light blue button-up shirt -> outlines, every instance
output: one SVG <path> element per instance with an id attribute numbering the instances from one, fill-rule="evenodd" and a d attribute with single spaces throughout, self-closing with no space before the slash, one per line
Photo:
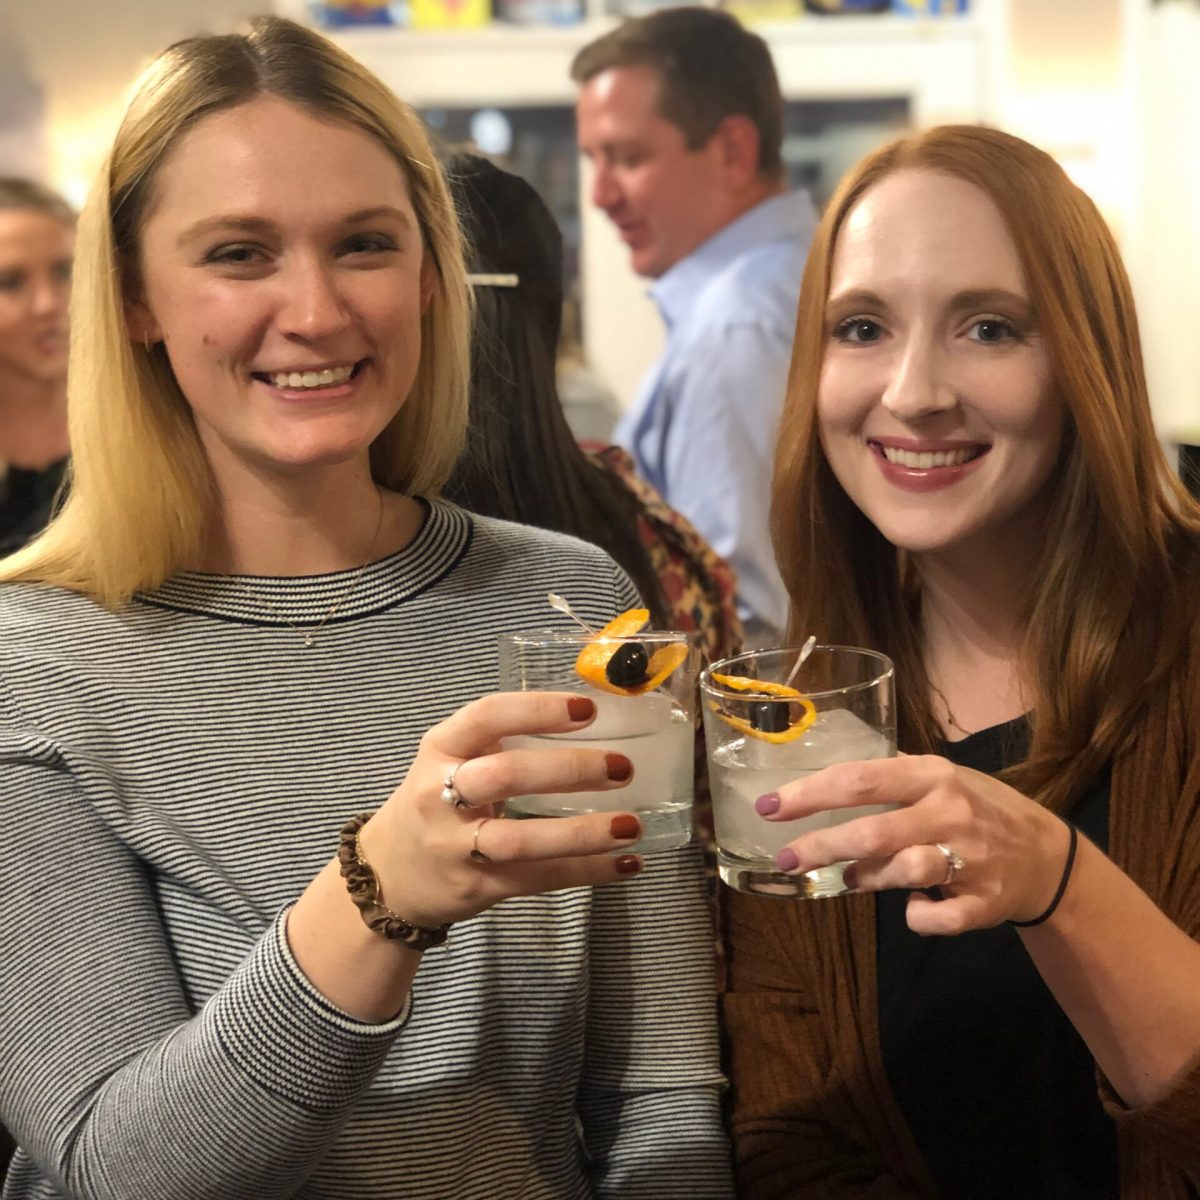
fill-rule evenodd
<path id="1" fill-rule="evenodd" d="M 650 290 L 668 330 L 664 357 L 650 370 L 636 400 L 617 427 L 613 438 L 631 453 L 641 475 L 661 492 L 670 505 L 685 515 L 737 572 L 737 604 L 751 644 L 779 644 L 787 621 L 788 599 L 775 562 L 769 535 L 769 504 L 775 437 L 787 380 L 802 270 L 817 218 L 807 192 L 794 191 L 765 200 L 718 232 L 656 280 Z"/>

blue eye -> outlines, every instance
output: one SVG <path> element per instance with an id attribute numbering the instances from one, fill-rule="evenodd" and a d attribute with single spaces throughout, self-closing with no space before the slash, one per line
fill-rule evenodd
<path id="1" fill-rule="evenodd" d="M 871 318 L 853 317 L 839 323 L 834 330 L 834 336 L 840 341 L 853 344 L 868 344 L 878 341 L 883 331 L 881 326 Z"/>

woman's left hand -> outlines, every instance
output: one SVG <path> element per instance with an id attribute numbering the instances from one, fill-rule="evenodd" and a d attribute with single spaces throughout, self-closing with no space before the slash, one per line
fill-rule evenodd
<path id="1" fill-rule="evenodd" d="M 1012 920 L 1032 920 L 1046 910 L 1057 888 L 1068 852 L 1069 830 L 1063 821 L 1001 781 L 931 754 L 836 764 L 758 800 L 758 813 L 773 822 L 866 805 L 897 804 L 894 810 L 860 817 L 797 837 L 775 857 L 780 869 L 796 874 L 846 860 L 848 880 L 858 891 L 940 888 L 944 898 L 939 901 L 916 889 L 908 900 L 907 923 L 920 934 L 955 934 Z M 963 859 L 961 869 L 950 871 L 950 856 L 938 848 L 939 844 Z"/>

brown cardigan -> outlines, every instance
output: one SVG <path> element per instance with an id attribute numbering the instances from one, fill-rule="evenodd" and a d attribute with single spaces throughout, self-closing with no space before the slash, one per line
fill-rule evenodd
<path id="1" fill-rule="evenodd" d="M 810 1198 L 913 1200 L 938 1196 L 891 1092 L 882 1061 L 877 1014 L 874 898 L 866 895 L 814 902 L 752 897 L 726 891 L 725 921 L 728 976 L 723 1005 L 739 1198 L 743 1200 L 800 1200 Z M 1200 662 L 1182 662 L 1156 698 L 1133 746 L 1113 763 L 1108 853 L 1183 930 L 1200 938 Z M 1100 1078 L 1099 1087 L 1107 1111 L 1116 1120 L 1122 1200 L 1190 1200 L 1200 1196 L 1200 1053 L 1192 1067 L 1168 1095 L 1146 1108 L 1127 1110 Z"/>

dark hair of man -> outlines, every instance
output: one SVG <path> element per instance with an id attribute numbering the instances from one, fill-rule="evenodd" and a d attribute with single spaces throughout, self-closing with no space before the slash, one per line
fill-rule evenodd
<path id="1" fill-rule="evenodd" d="M 661 81 L 659 108 L 661 115 L 681 129 L 689 149 L 696 150 L 706 144 L 726 117 L 739 114 L 752 120 L 759 132 L 759 175 L 774 182 L 782 181 L 783 100 L 771 55 L 763 39 L 743 28 L 731 14 L 703 7 L 670 8 L 626 21 L 581 49 L 572 63 L 571 76 L 580 85 L 606 70 L 640 65 L 654 69 Z"/>
<path id="2" fill-rule="evenodd" d="M 77 215 L 69 204 L 54 191 L 31 180 L 13 177 L 0 177 L 0 211 L 33 211 L 57 218 L 65 224 L 74 225 Z"/>
<path id="3" fill-rule="evenodd" d="M 465 448 L 443 494 L 471 511 L 576 536 L 605 550 L 630 576 L 660 629 L 669 625 L 656 574 L 638 535 L 639 503 L 617 478 L 585 456 L 566 423 L 556 386 L 555 359 L 562 310 L 562 237 L 552 217 L 530 184 L 478 156 L 458 153 L 447 163 L 447 173 L 466 236 L 469 269 L 476 273 L 518 276 L 517 287 L 476 286 L 476 321 L 472 342 L 468 434 Z"/>

